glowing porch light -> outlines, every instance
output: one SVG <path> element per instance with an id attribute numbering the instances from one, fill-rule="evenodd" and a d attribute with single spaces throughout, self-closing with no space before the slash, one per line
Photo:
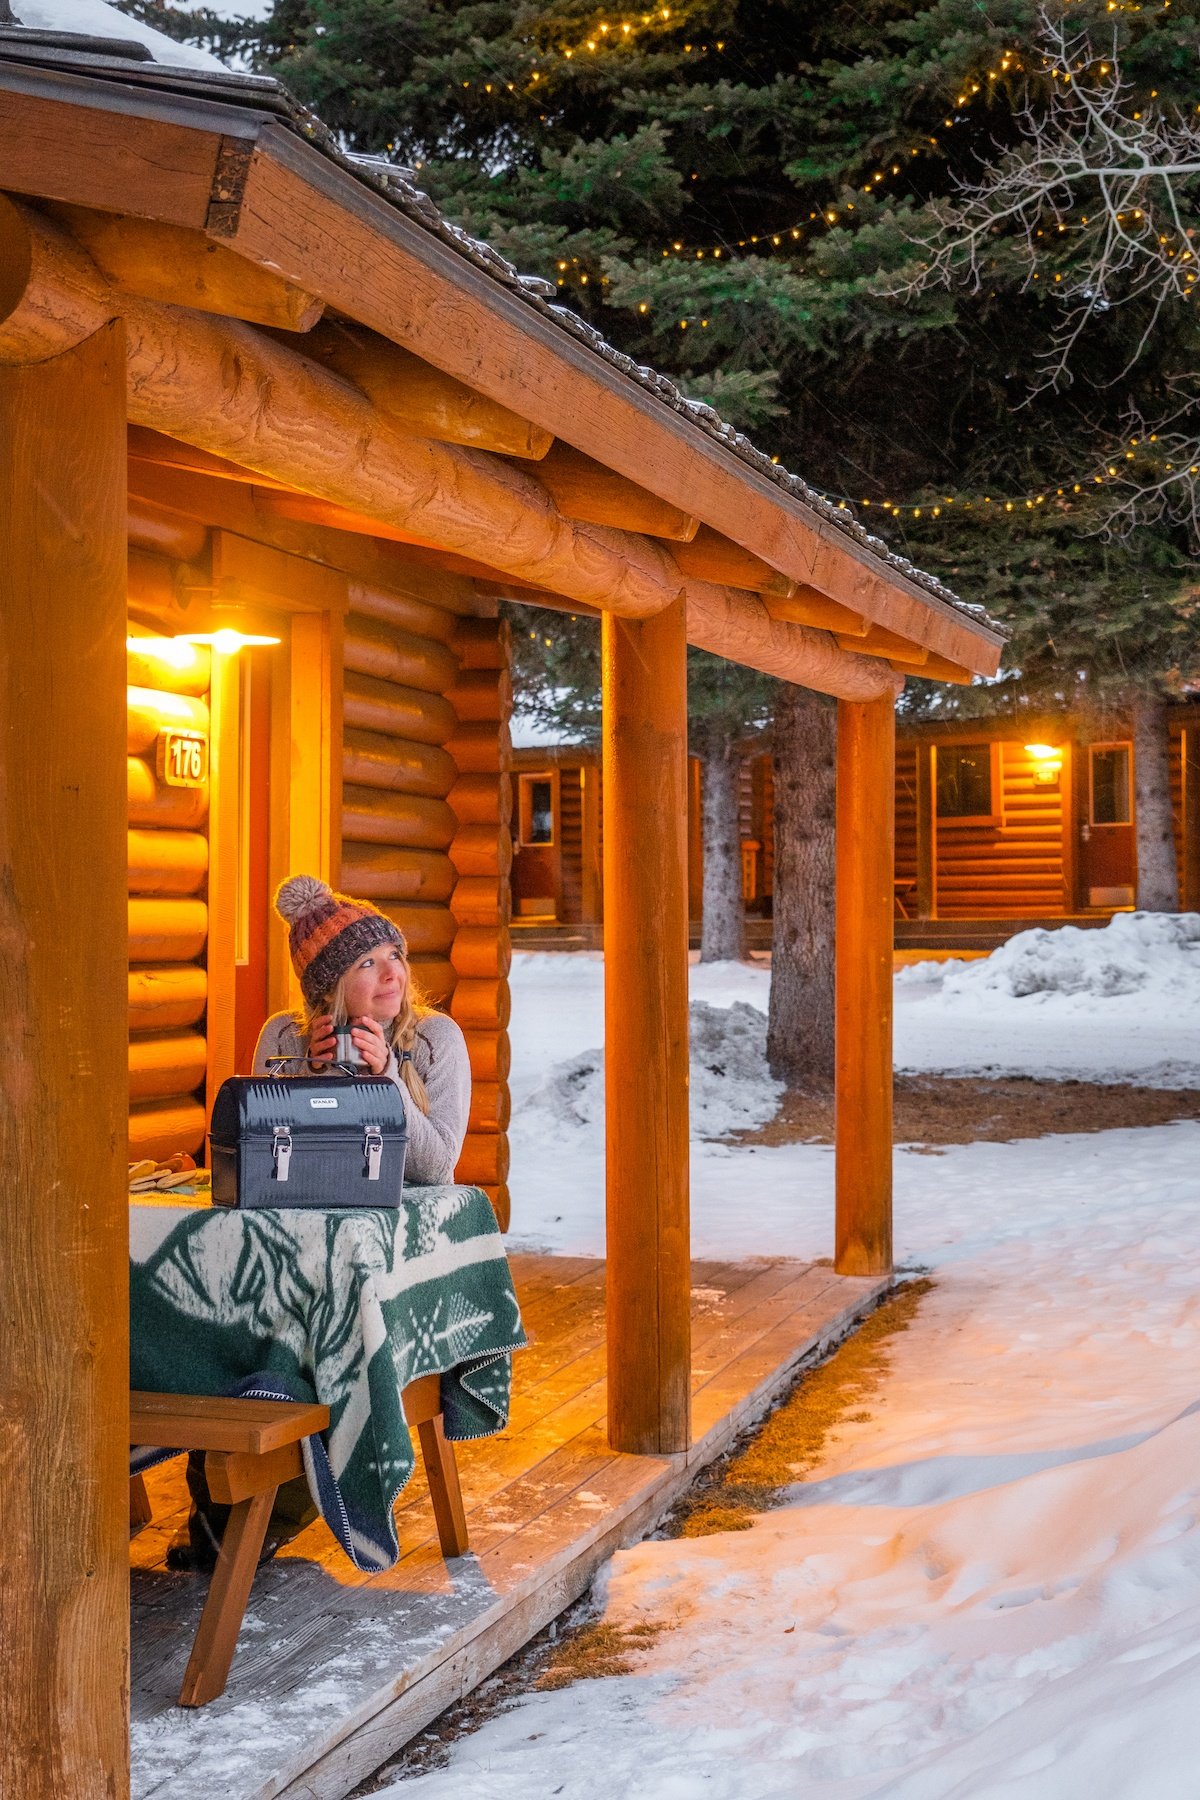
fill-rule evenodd
<path id="1" fill-rule="evenodd" d="M 127 636 L 126 643 L 127 650 L 136 654 L 157 659 L 173 668 L 182 670 L 195 667 L 199 658 L 191 643 L 179 638 L 137 637 Z"/>
<path id="2" fill-rule="evenodd" d="M 1057 783 L 1062 770 L 1063 754 L 1061 747 L 1040 743 L 1024 745 L 1026 752 L 1034 761 L 1033 780 L 1036 785 L 1052 786 Z"/>
<path id="3" fill-rule="evenodd" d="M 235 654 L 243 648 L 278 645 L 281 641 L 278 637 L 244 634 L 232 628 L 222 628 L 214 632 L 182 634 L 177 641 L 190 645 L 205 645 L 220 654 Z"/>

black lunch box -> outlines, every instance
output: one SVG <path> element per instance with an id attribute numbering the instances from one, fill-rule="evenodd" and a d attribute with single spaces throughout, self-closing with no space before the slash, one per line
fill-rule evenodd
<path id="1" fill-rule="evenodd" d="M 394 1208 L 401 1205 L 407 1134 L 403 1097 L 388 1077 L 330 1077 L 233 1077 L 222 1082 L 214 1106 L 209 1137 L 213 1203 L 242 1208 Z"/>

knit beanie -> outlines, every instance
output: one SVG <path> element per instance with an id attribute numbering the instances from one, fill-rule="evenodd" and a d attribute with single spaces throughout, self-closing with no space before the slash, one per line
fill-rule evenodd
<path id="1" fill-rule="evenodd" d="M 289 946 L 293 965 L 306 1002 L 314 1007 L 329 995 L 358 959 L 382 943 L 393 944 L 406 954 L 406 940 L 397 926 L 372 905 L 334 893 L 326 883 L 315 877 L 299 874 L 283 882 L 275 897 L 276 910 L 289 927 Z"/>

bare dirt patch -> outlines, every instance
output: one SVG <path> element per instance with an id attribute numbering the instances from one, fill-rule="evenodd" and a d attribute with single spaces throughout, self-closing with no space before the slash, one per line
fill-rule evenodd
<path id="1" fill-rule="evenodd" d="M 739 1450 L 705 1471 L 675 1509 L 663 1531 L 668 1537 L 693 1537 L 751 1528 L 753 1516 L 775 1506 L 780 1490 L 801 1480 L 820 1463 L 843 1423 L 864 1421 L 889 1372 L 893 1339 L 908 1329 L 934 1282 L 923 1275 L 900 1285 L 824 1363 L 803 1374 L 795 1387 Z"/>
<path id="2" fill-rule="evenodd" d="M 1025 1139 L 1048 1135 L 1158 1125 L 1182 1119 L 1200 1119 L 1200 1090 L 1163 1089 L 1072 1081 L 1048 1081 L 1025 1077 L 986 1078 L 897 1075 L 894 1090 L 894 1143 L 922 1146 Z M 833 1097 L 787 1092 L 774 1119 L 763 1126 L 737 1134 L 731 1141 L 743 1146 L 833 1141 Z"/>

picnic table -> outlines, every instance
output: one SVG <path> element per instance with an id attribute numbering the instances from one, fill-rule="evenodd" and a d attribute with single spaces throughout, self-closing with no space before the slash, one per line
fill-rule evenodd
<path id="1" fill-rule="evenodd" d="M 235 1210 L 146 1196 L 130 1206 L 131 1387 L 158 1392 L 319 1401 L 330 1409 L 329 1430 L 306 1444 L 305 1469 L 322 1515 L 357 1568 L 373 1572 L 393 1566 L 399 1553 L 391 1509 L 414 1470 L 413 1444 L 400 1400 L 403 1389 L 423 1375 L 440 1375 L 445 1437 L 454 1443 L 494 1435 L 508 1420 L 512 1352 L 526 1342 L 502 1240 L 487 1196 L 475 1187 L 408 1188 L 399 1210 Z"/>

